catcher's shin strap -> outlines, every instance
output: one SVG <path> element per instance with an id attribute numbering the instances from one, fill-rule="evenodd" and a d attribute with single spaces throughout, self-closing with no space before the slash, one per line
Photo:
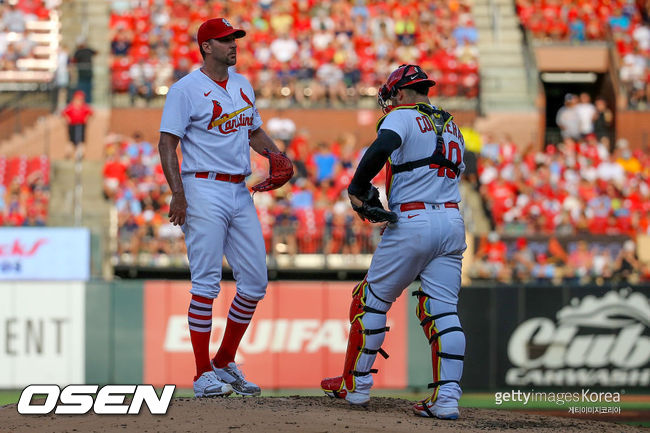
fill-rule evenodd
<path id="1" fill-rule="evenodd" d="M 428 118 L 431 122 L 434 128 L 436 135 L 436 146 L 433 153 L 428 157 L 400 164 L 391 165 L 391 171 L 394 174 L 406 171 L 411 171 L 422 166 L 433 165 L 449 168 L 458 176 L 460 172 L 459 166 L 446 158 L 443 153 L 444 145 L 442 134 L 446 126 L 454 117 L 444 110 L 435 109 L 427 104 L 419 103 L 417 104 L 397 107 L 393 110 L 400 109 L 414 109 Z M 385 116 L 380 119 L 377 125 L 377 131 L 383 122 Z"/>
<path id="2" fill-rule="evenodd" d="M 196 172 L 194 177 L 197 178 L 209 179 L 213 180 L 229 182 L 234 183 L 240 183 L 244 181 L 246 177 L 245 175 L 241 175 L 227 174 L 211 172 Z"/>
<path id="3" fill-rule="evenodd" d="M 378 373 L 378 369 L 372 369 L 366 372 L 360 372 L 355 370 L 351 371 L 351 374 L 356 377 L 369 375 L 370 374 L 374 374 Z"/>
<path id="4" fill-rule="evenodd" d="M 388 359 L 390 357 L 389 356 L 382 348 L 376 349 L 378 350 L 373 350 L 365 348 L 360 348 L 360 349 L 363 353 L 370 354 L 375 354 L 379 353 L 384 359 Z"/>
<path id="5" fill-rule="evenodd" d="M 420 324 L 426 332 L 426 326 L 430 323 L 444 317 L 458 315 L 457 311 L 450 311 L 424 317 L 420 322 Z M 433 332 L 428 339 L 429 344 L 433 343 L 441 336 L 451 332 L 464 332 L 460 326 L 453 326 L 437 332 Z M 457 360 L 464 360 L 464 355 L 452 354 L 440 351 L 436 351 L 436 355 L 441 358 Z M 420 288 L 412 293 L 413 296 L 417 296 L 419 298 L 423 296 L 428 297 Z"/>
<path id="6" fill-rule="evenodd" d="M 449 383 L 455 383 L 459 384 L 460 382 L 457 380 L 441 380 L 428 384 L 428 388 L 433 388 Z"/>
<path id="7" fill-rule="evenodd" d="M 385 328 L 371 329 L 365 329 L 358 331 L 362 334 L 367 335 L 372 335 L 379 334 L 390 331 L 390 327 L 383 327 Z"/>

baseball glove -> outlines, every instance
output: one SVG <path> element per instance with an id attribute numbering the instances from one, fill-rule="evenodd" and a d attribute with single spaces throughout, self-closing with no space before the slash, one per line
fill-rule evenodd
<path id="1" fill-rule="evenodd" d="M 362 220 L 367 220 L 373 223 L 386 222 L 393 223 L 397 222 L 398 217 L 395 213 L 384 209 L 379 199 L 379 190 L 373 186 L 362 196 L 357 196 L 357 198 L 363 202 L 361 206 L 358 206 L 352 203 L 352 208 L 359 215 Z"/>
<path id="2" fill-rule="evenodd" d="M 267 149 L 265 149 L 262 155 L 269 159 L 269 176 L 263 181 L 253 186 L 252 190 L 256 192 L 273 190 L 282 186 L 292 178 L 293 174 L 293 165 L 290 159 L 284 153 L 276 152 L 272 152 Z"/>

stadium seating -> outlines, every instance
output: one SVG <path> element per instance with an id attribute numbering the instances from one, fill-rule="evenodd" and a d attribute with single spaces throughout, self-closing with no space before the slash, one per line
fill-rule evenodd
<path id="1" fill-rule="evenodd" d="M 317 181 L 319 162 L 313 150 L 303 151 L 301 156 L 307 169 L 306 175 L 298 173 L 290 185 L 269 193 L 258 193 L 254 196 L 268 252 L 276 254 L 317 253 L 371 253 L 375 249 L 379 228 L 361 223 L 348 204 L 345 191 L 354 167 L 347 163 L 343 167 L 339 144 L 327 147 L 334 150 L 335 168 L 328 176 Z M 143 246 L 150 242 L 153 234 L 165 233 L 156 246 L 161 251 L 176 250 L 175 262 L 182 262 L 185 252 L 180 229 L 169 225 L 167 215 L 170 195 L 155 148 L 151 144 L 131 138 L 111 135 L 105 149 L 104 188 L 105 196 L 115 204 L 119 213 L 120 229 L 118 256 L 136 260 Z M 268 166 L 265 159 L 255 154 L 252 159 L 253 173 L 247 181 L 250 186 L 267 175 Z M 355 145 L 353 158 L 358 159 L 361 148 Z M 294 140 L 298 144 L 304 139 L 298 135 Z"/>
<path id="2" fill-rule="evenodd" d="M 478 172 L 480 183 L 480 191 L 490 212 L 495 229 L 501 233 L 513 235 L 525 235 L 562 233 L 567 234 L 586 233 L 596 235 L 627 235 L 632 237 L 641 232 L 647 232 L 650 212 L 650 184 L 646 167 L 650 164 L 650 156 L 639 150 L 632 152 L 625 147 L 616 148 L 612 154 L 594 138 L 577 142 L 568 140 L 557 145 L 549 145 L 544 151 L 536 152 L 530 150 L 523 152 L 518 149 L 507 157 L 503 155 L 481 155 L 478 159 Z"/>
<path id="3" fill-rule="evenodd" d="M 0 226 L 41 226 L 46 224 L 49 198 L 49 179 L 50 173 L 49 160 L 48 156 L 38 156 L 30 158 L 23 156 L 12 157 L 8 158 L 3 156 L 0 159 Z"/>
<path id="4" fill-rule="evenodd" d="M 407 6 L 387 1 L 358 2 L 349 0 L 333 4 L 313 2 L 284 1 L 274 5 L 273 12 L 250 0 L 243 1 L 224 9 L 221 4 L 204 2 L 183 2 L 189 9 L 183 10 L 172 0 L 166 0 L 148 8 L 136 7 L 130 8 L 121 3 L 114 5 L 110 22 L 113 38 L 112 87 L 114 92 L 128 91 L 128 67 L 140 58 L 150 61 L 152 52 L 160 59 L 169 58 L 177 72 L 180 61 L 185 60 L 196 68 L 202 62 L 194 39 L 196 30 L 202 21 L 210 17 L 227 15 L 233 25 L 245 28 L 248 36 L 239 42 L 238 69 L 251 80 L 261 104 L 265 98 L 290 98 L 297 103 L 322 102 L 327 96 L 331 102 L 347 104 L 354 103 L 362 96 L 374 96 L 376 88 L 394 68 L 403 62 L 419 63 L 432 74 L 436 67 L 443 71 L 443 88 L 438 92 L 441 96 L 475 98 L 478 94 L 476 32 L 468 2 L 413 2 Z M 163 95 L 172 81 L 159 84 L 158 93 Z M 319 74 L 321 70 L 332 82 L 325 84 Z M 339 85 L 344 85 L 345 92 L 337 91 Z M 332 73 L 332 69 L 343 73 Z"/>
<path id="5" fill-rule="evenodd" d="M 59 47 L 59 33 L 60 23 L 57 8 L 48 9 L 42 0 L 26 1 L 20 1 L 12 0 L 7 3 L 0 18 L 2 22 L 0 36 L 0 82 L 31 82 L 38 81 L 47 82 L 51 80 L 57 67 L 57 58 Z M 54 6 L 56 2 L 48 2 L 50 7 Z"/>
<path id="6" fill-rule="evenodd" d="M 632 108 L 648 108 L 650 100 L 650 24 L 648 20 L 649 6 L 641 2 L 633 2 L 622 0 L 590 0 L 578 2 L 563 2 L 552 0 L 515 0 L 517 11 L 522 24 L 536 39 L 579 43 L 587 41 L 613 41 L 619 57 L 620 77 L 629 97 L 629 103 Z M 646 11 L 641 10 L 644 6 Z"/>

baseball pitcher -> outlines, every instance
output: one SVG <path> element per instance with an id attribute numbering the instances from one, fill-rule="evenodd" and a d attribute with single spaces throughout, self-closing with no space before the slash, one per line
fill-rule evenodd
<path id="1" fill-rule="evenodd" d="M 207 397 L 227 395 L 234 391 L 242 395 L 260 395 L 260 388 L 246 379 L 234 361 L 236 351 L 260 300 L 264 297 L 268 281 L 264 240 L 253 201 L 244 181 L 250 173 L 250 148 L 270 159 L 270 176 L 252 189 L 256 191 L 264 191 L 280 187 L 290 179 L 293 173 L 292 163 L 278 149 L 262 128 L 262 121 L 255 105 L 255 96 L 248 79 L 228 69 L 237 63 L 237 39 L 245 36 L 245 31 L 233 28 L 224 17 L 206 20 L 198 29 L 197 40 L 205 64 L 174 84 L 169 90 L 161 119 L 159 149 L 163 170 L 172 193 L 169 215 L 171 223 L 181 226 L 185 235 L 192 283 L 188 320 L 196 367 L 194 386 L 195 397 Z M 233 271 L 237 290 L 229 312 L 223 340 L 214 358 L 209 358 L 209 345 L 212 326 L 212 303 L 219 293 L 222 274 L 222 260 L 224 253 Z M 180 173 L 176 150 L 180 140 L 183 159 Z"/>
<path id="2" fill-rule="evenodd" d="M 331 397 L 342 398 L 355 405 L 367 405 L 373 381 L 372 374 L 378 371 L 372 368 L 377 354 L 388 357 L 381 347 L 387 331 L 386 315 L 396 298 L 419 276 L 422 287 L 412 294 L 418 297 L 416 313 L 431 348 L 433 369 L 432 395 L 412 408 L 417 415 L 445 419 L 457 419 L 465 345 L 465 338 L 457 313 L 457 303 L 461 280 L 461 260 L 466 247 L 464 222 L 459 210 L 460 195 L 459 188 L 460 174 L 464 169 L 463 156 L 465 148 L 463 137 L 450 114 L 431 105 L 427 96 L 429 88 L 435 84 L 417 65 L 402 65 L 392 73 L 379 91 L 379 102 L 386 114 L 377 124 L 378 135 L 361 160 L 347 191 L 353 207 L 362 218 L 387 224 L 365 279 L 354 288 L 350 314 L 351 327 L 342 376 L 323 379 L 320 387 Z M 387 167 L 386 191 L 389 210 L 383 209 L 376 190 L 370 182 L 386 163 Z"/>

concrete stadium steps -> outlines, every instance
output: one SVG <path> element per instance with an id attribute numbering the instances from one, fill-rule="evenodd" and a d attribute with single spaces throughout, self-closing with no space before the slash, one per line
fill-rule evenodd
<path id="1" fill-rule="evenodd" d="M 516 13 L 513 0 L 474 0 L 472 10 L 476 26 L 479 34 L 478 41 L 481 88 L 481 108 L 483 113 L 516 111 L 534 111 L 535 96 L 531 91 L 529 84 L 523 45 L 525 43 Z"/>
<path id="2" fill-rule="evenodd" d="M 509 27 L 514 27 L 516 28 L 519 24 L 519 19 L 516 15 L 505 16 L 501 15 L 499 19 L 499 24 Z M 492 19 L 490 16 L 484 15 L 474 15 L 474 22 L 477 27 L 487 27 L 491 25 Z"/>
<path id="3" fill-rule="evenodd" d="M 77 175 L 76 161 L 64 160 L 56 160 L 51 163 L 50 183 L 51 187 L 50 194 L 48 225 L 68 227 L 75 225 L 75 197 L 77 185 L 77 177 L 79 177 L 81 188 L 81 226 L 90 228 L 95 249 L 104 253 L 95 256 L 91 268 L 92 275 L 97 277 L 112 278 L 112 270 L 106 267 L 110 264 L 110 253 L 105 246 L 109 245 L 111 225 L 110 210 L 112 205 L 103 197 L 103 161 L 85 161 L 80 163 L 81 172 Z"/>
<path id="4" fill-rule="evenodd" d="M 103 153 L 106 137 L 109 133 L 111 112 L 111 108 L 94 108 L 94 113 L 89 121 L 86 136 L 87 143 L 85 151 L 84 160 L 89 161 L 103 161 Z"/>
<path id="5" fill-rule="evenodd" d="M 467 182 L 461 182 L 460 189 L 462 198 L 463 214 L 466 226 L 466 230 L 470 233 L 475 234 L 485 234 L 489 232 L 491 227 L 490 222 L 485 213 L 483 206 L 483 201 L 478 191 L 477 191 Z"/>
<path id="6" fill-rule="evenodd" d="M 21 133 L 15 134 L 0 143 L 0 152 L 5 156 L 13 156 L 24 155 L 28 156 L 47 155 L 53 160 L 60 160 L 64 158 L 70 147 L 68 135 L 68 127 L 63 117 L 58 114 L 52 114 L 40 118 L 33 126 L 28 128 Z M 102 160 L 105 138 L 108 132 L 110 120 L 110 109 L 96 109 L 94 114 L 89 120 L 86 131 L 86 149 L 85 160 Z"/>
<path id="7" fill-rule="evenodd" d="M 34 125 L 26 129 L 20 133 L 14 134 L 4 141 L 0 142 L 0 153 L 6 156 L 16 156 L 20 155 L 33 156 L 46 154 L 51 156 L 58 153 L 59 148 L 63 148 L 68 141 L 67 127 L 64 120 L 61 116 L 53 114 L 39 118 Z"/>
<path id="8" fill-rule="evenodd" d="M 61 25 L 62 41 L 68 48 L 71 56 L 74 52 L 79 38 L 86 38 L 88 46 L 98 52 L 93 61 L 93 104 L 97 106 L 106 107 L 110 106 L 110 86 L 111 76 L 109 60 L 110 48 L 110 31 L 109 27 L 110 13 L 110 2 L 94 0 L 70 0 L 61 3 Z M 74 76 L 73 72 L 72 83 L 74 84 Z"/>

